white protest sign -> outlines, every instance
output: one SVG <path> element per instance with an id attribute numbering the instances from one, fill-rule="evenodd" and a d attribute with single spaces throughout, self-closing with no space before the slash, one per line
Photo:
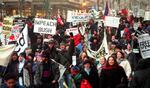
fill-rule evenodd
<path id="1" fill-rule="evenodd" d="M 77 63 L 76 62 L 76 56 L 72 56 L 72 64 L 74 67 Z"/>
<path id="2" fill-rule="evenodd" d="M 150 20 L 150 11 L 146 11 L 148 12 L 145 12 L 144 21 L 146 21 Z"/>
<path id="3" fill-rule="evenodd" d="M 28 47 L 28 31 L 27 27 L 28 29 L 27 25 L 26 23 L 26 25 L 21 34 L 20 33 L 18 40 L 17 38 L 17 43 L 15 51 L 17 51 L 18 55 L 20 55 L 20 53 L 24 52 L 27 47 Z"/>
<path id="4" fill-rule="evenodd" d="M 52 20 L 46 19 L 35 18 L 34 25 L 34 32 L 37 33 L 49 34 L 53 34 L 52 35 L 56 34 L 56 27 L 57 21 L 56 20 Z"/>
<path id="5" fill-rule="evenodd" d="M 105 18 L 105 26 L 116 27 L 118 28 L 120 22 L 120 18 L 119 17 L 115 17 L 107 16 Z"/>
<path id="6" fill-rule="evenodd" d="M 76 27 L 77 28 L 72 28 L 66 29 L 66 34 L 69 35 L 70 35 L 71 31 L 72 32 L 74 36 L 78 34 L 79 34 L 78 28 Z"/>
<path id="7" fill-rule="evenodd" d="M 138 39 L 140 49 L 142 57 L 144 58 L 142 59 L 150 58 L 150 38 L 149 34 L 143 34 L 139 36 Z"/>
<path id="8" fill-rule="evenodd" d="M 68 11 L 67 14 L 67 22 L 87 22 L 90 18 L 90 14 L 88 13 L 81 13 L 70 11 Z"/>

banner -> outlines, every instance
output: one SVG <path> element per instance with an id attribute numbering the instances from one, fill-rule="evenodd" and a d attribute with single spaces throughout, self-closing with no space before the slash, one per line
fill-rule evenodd
<path id="1" fill-rule="evenodd" d="M 67 22 L 85 22 L 89 21 L 90 18 L 90 14 L 88 13 L 81 13 L 72 11 L 68 11 L 67 14 Z"/>
<path id="2" fill-rule="evenodd" d="M 14 51 L 16 45 L 3 45 L 5 46 L 0 46 L 0 65 L 5 66 L 7 66 L 10 60 L 12 52 Z"/>
<path id="3" fill-rule="evenodd" d="M 139 36 L 138 39 L 140 49 L 142 57 L 144 58 L 142 59 L 150 58 L 150 38 L 149 34 L 143 34 Z"/>
<path id="4" fill-rule="evenodd" d="M 69 35 L 70 35 L 71 31 L 72 32 L 74 36 L 78 34 L 79 34 L 78 28 L 76 27 L 77 28 L 72 28 L 66 29 L 66 34 Z"/>
<path id="5" fill-rule="evenodd" d="M 18 53 L 18 55 L 21 55 L 19 54 L 25 51 L 25 50 L 28 46 L 28 32 L 27 27 L 28 29 L 27 25 L 26 23 L 26 25 L 21 34 L 20 34 L 18 39 L 17 40 L 17 45 L 15 51 L 19 52 Z"/>
<path id="6" fill-rule="evenodd" d="M 106 16 L 105 19 L 105 26 L 116 27 L 117 29 L 120 23 L 120 18 L 116 17 Z"/>
<path id="7" fill-rule="evenodd" d="M 35 18 L 34 25 L 34 32 L 37 33 L 49 34 L 53 34 L 52 35 L 56 34 L 56 27 L 57 21 L 56 20 L 52 20 L 46 19 Z"/>
<path id="8" fill-rule="evenodd" d="M 88 42 L 86 43 L 87 51 L 86 51 L 88 56 L 95 59 L 100 60 L 98 59 L 102 56 L 108 57 L 109 55 L 109 51 L 107 41 L 106 31 L 104 31 L 104 37 L 101 45 L 99 49 L 96 51 L 91 50 L 89 45 Z M 87 40 L 86 39 L 86 41 L 87 41 Z"/>

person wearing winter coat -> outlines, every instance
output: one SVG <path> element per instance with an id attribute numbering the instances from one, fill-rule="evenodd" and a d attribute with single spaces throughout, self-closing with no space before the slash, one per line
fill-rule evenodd
<path id="1" fill-rule="evenodd" d="M 9 73 L 4 76 L 4 81 L 5 81 L 1 86 L 0 84 L 0 88 L 24 88 L 24 87 L 19 85 L 17 82 L 17 76 L 15 74 L 11 74 Z"/>
<path id="2" fill-rule="evenodd" d="M 99 83 L 98 85 L 99 81 L 99 78 L 97 70 L 94 70 L 97 68 L 92 67 L 92 62 L 89 60 L 85 60 L 83 64 L 84 66 L 83 70 L 81 71 L 82 79 L 83 80 L 87 80 L 90 84 L 92 87 L 93 88 L 99 88 Z"/>
<path id="3" fill-rule="evenodd" d="M 109 57 L 108 58 L 106 64 L 107 65 L 103 67 L 100 75 L 100 83 L 98 84 L 100 84 L 99 88 L 117 88 L 122 84 L 125 86 L 120 88 L 127 88 L 127 83 L 128 85 L 127 78 L 127 77 L 123 68 L 120 66 L 119 65 L 116 60 L 117 59 L 111 56 Z"/>
<path id="4" fill-rule="evenodd" d="M 36 80 L 35 85 L 38 86 L 40 88 L 58 88 L 59 87 L 58 82 L 59 76 L 60 78 L 59 65 L 58 64 L 54 62 L 50 59 L 49 60 L 48 55 L 44 55 L 43 53 L 43 60 L 41 64 L 38 65 L 40 66 L 38 66 L 36 71 L 35 72 L 35 82 Z"/>
<path id="5" fill-rule="evenodd" d="M 131 81 L 131 87 L 129 88 L 150 88 L 150 58 L 146 59 L 144 59 L 140 60 L 138 64 L 137 69 L 135 72 Z"/>
<path id="6" fill-rule="evenodd" d="M 125 71 L 126 74 L 128 78 L 130 77 L 131 73 L 131 66 L 128 60 L 126 58 L 125 60 L 124 53 L 120 51 L 121 52 L 117 52 L 117 61 L 120 66 L 122 66 Z"/>
<path id="7" fill-rule="evenodd" d="M 6 70 L 5 74 L 9 73 L 14 74 L 18 74 L 18 63 L 19 65 L 18 57 L 19 57 L 17 53 L 17 52 L 14 51 L 12 55 L 11 54 L 11 59 L 6 69 Z"/>

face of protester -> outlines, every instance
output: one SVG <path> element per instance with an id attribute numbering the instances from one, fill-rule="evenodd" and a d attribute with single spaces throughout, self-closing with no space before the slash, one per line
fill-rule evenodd
<path id="1" fill-rule="evenodd" d="M 19 58 L 18 57 L 17 55 L 13 55 L 12 58 L 13 61 L 15 61 Z"/>
<path id="2" fill-rule="evenodd" d="M 16 81 L 14 79 L 10 79 L 5 82 L 7 86 L 7 88 L 14 88 L 14 87 L 16 83 Z"/>
<path id="3" fill-rule="evenodd" d="M 18 60 L 20 61 L 18 62 L 22 62 L 24 58 L 25 57 L 19 56 Z"/>
<path id="4" fill-rule="evenodd" d="M 119 52 L 117 52 L 117 59 L 118 59 L 122 58 L 122 54 Z"/>
<path id="5" fill-rule="evenodd" d="M 60 45 L 60 49 L 63 50 L 67 49 L 66 48 L 66 46 L 64 45 Z"/>
<path id="6" fill-rule="evenodd" d="M 28 56 L 28 59 L 31 61 L 34 59 L 30 56 Z"/>
<path id="7" fill-rule="evenodd" d="M 53 43 L 49 43 L 48 45 L 50 49 L 55 45 Z"/>
<path id="8" fill-rule="evenodd" d="M 109 65 L 112 66 L 114 65 L 114 58 L 112 57 L 111 56 L 108 60 Z"/>
<path id="9" fill-rule="evenodd" d="M 131 45 L 129 43 L 127 46 L 128 51 L 129 50 L 131 50 Z"/>
<path id="10" fill-rule="evenodd" d="M 105 58 L 103 57 L 102 56 L 99 60 L 99 63 L 102 65 L 104 65 L 106 62 Z"/>
<path id="11" fill-rule="evenodd" d="M 94 39 L 93 42 L 96 43 L 97 43 L 97 39 Z"/>
<path id="12" fill-rule="evenodd" d="M 41 39 L 37 39 L 37 43 L 41 43 L 43 41 Z"/>
<path id="13" fill-rule="evenodd" d="M 90 63 L 86 63 L 85 65 L 84 63 L 84 68 L 89 69 L 90 69 Z"/>
<path id="14" fill-rule="evenodd" d="M 85 60 L 86 56 L 87 57 L 86 53 L 82 53 L 81 59 L 84 60 Z"/>

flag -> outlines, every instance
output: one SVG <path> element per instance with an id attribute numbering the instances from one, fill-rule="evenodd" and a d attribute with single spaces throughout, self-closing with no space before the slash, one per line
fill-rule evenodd
<path id="1" fill-rule="evenodd" d="M 11 55 L 13 52 L 16 46 L 17 45 L 11 44 L 13 45 L 8 45 L 0 46 L 0 65 L 5 66 L 7 66 L 10 60 L 11 56 Z"/>
<path id="2" fill-rule="evenodd" d="M 108 0 L 106 0 L 106 4 L 105 9 L 104 16 L 108 16 L 109 12 Z"/>
<path id="3" fill-rule="evenodd" d="M 18 55 L 21 55 L 19 54 L 25 51 L 25 50 L 28 46 L 28 32 L 27 28 L 28 30 L 27 23 L 26 25 L 22 32 L 19 36 L 17 40 L 17 45 L 15 51 L 17 51 Z"/>
<path id="4" fill-rule="evenodd" d="M 65 25 L 64 24 L 59 14 L 57 18 L 57 23 L 61 25 Z"/>
<path id="5" fill-rule="evenodd" d="M 64 66 L 61 64 L 52 59 L 51 60 L 55 63 L 59 65 L 59 67 L 60 75 L 58 81 L 60 81 L 63 75 L 66 70 L 65 66 Z"/>

